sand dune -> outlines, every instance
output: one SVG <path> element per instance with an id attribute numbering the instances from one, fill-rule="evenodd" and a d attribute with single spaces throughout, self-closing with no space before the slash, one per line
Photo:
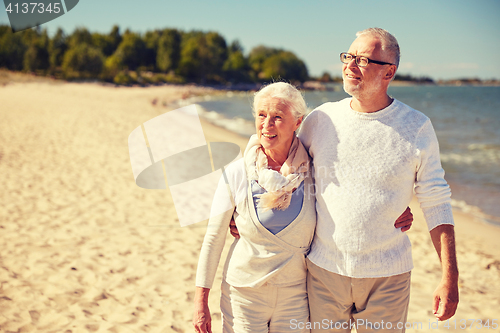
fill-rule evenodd
<path id="1" fill-rule="evenodd" d="M 0 332 L 192 332 L 191 318 L 196 264 L 205 229 L 203 223 L 181 228 L 168 190 L 146 190 L 135 186 L 128 153 L 127 139 L 130 132 L 142 123 L 175 107 L 174 101 L 193 95 L 211 93 L 209 89 L 185 86 L 136 87 L 130 88 L 36 80 L 32 82 L 8 82 L 0 90 Z M 457 237 L 460 273 L 461 301 L 456 317 L 458 326 L 463 319 L 496 319 L 500 326 L 500 261 L 499 230 L 457 212 Z M 413 276 L 409 322 L 422 322 L 422 329 L 411 329 L 407 332 L 430 332 L 469 331 L 469 329 L 429 329 L 429 320 L 434 321 L 431 311 L 431 296 L 440 279 L 440 266 L 417 205 L 413 204 L 416 220 L 410 234 L 412 240 L 415 265 Z M 202 123 L 208 141 L 230 141 L 245 146 L 245 139 L 207 123 Z M 220 273 L 211 296 L 214 332 L 220 332 L 220 312 L 218 308 Z"/>

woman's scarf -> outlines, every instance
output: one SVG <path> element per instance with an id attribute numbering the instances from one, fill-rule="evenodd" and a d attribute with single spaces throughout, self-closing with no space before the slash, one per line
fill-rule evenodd
<path id="1" fill-rule="evenodd" d="M 244 156 L 245 164 L 248 180 L 256 180 L 260 186 L 268 192 L 257 195 L 259 199 L 257 206 L 265 211 L 272 209 L 286 210 L 290 204 L 293 190 L 297 188 L 304 179 L 309 169 L 310 157 L 301 142 L 295 135 L 290 148 L 287 159 L 282 166 L 279 172 L 268 168 L 268 161 L 257 135 L 253 135 L 250 139 L 245 151 Z"/>

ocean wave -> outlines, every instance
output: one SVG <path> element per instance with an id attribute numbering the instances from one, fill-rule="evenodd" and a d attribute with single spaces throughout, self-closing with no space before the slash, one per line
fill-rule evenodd
<path id="1" fill-rule="evenodd" d="M 500 154 L 500 145 L 498 144 L 491 144 L 480 143 L 476 144 L 469 144 L 467 148 L 470 150 L 490 151 L 490 150 Z"/>
<path id="2" fill-rule="evenodd" d="M 468 150 L 459 153 L 457 152 L 443 152 L 440 154 L 441 158 L 441 161 L 446 163 L 463 164 L 469 165 L 478 164 L 494 163 L 496 164 L 500 163 L 500 149 L 490 147 L 495 145 L 472 144 L 468 146 Z"/>
<path id="3" fill-rule="evenodd" d="M 238 117 L 228 118 L 221 114 L 215 111 L 205 109 L 202 105 L 196 104 L 200 116 L 204 119 L 216 125 L 246 137 L 250 137 L 251 135 L 255 134 L 255 126 L 254 122 L 249 120 Z"/>
<path id="4" fill-rule="evenodd" d="M 479 207 L 467 204 L 464 200 L 457 200 L 451 199 L 451 204 L 454 208 L 459 210 L 464 213 L 468 214 L 480 219 L 484 222 L 500 227 L 500 218 L 495 216 L 490 215 L 483 212 Z"/>

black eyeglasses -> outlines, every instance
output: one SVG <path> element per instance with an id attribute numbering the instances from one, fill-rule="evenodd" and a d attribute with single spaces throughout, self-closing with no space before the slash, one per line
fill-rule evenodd
<path id="1" fill-rule="evenodd" d="M 371 63 L 382 65 L 394 65 L 394 64 L 386 62 L 379 61 L 373 60 L 363 56 L 357 56 L 344 52 L 340 54 L 340 59 L 342 63 L 346 64 L 352 61 L 352 59 L 355 59 L 356 64 L 360 67 L 364 67 Z"/>

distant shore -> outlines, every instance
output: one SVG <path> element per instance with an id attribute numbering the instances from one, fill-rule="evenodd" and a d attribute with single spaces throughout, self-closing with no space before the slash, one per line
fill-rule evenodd
<path id="1" fill-rule="evenodd" d="M 449 86 L 500 86 L 500 80 L 486 80 L 463 79 L 459 80 L 442 80 L 431 82 L 425 82 L 398 80 L 393 80 L 391 83 L 392 86 L 419 86 L 426 85 Z M 52 77 L 8 70 L 0 68 L 0 85 L 3 85 L 14 82 L 50 82 L 55 83 L 68 82 L 79 82 L 77 81 L 66 81 Z M 226 91 L 258 91 L 263 83 L 239 83 L 217 84 L 205 84 L 187 83 L 180 86 L 194 86 Z M 310 80 L 297 85 L 299 89 L 306 90 L 329 91 L 338 91 L 342 90 L 342 81 L 325 82 Z M 134 84 L 129 86 L 144 87 L 150 87 L 166 85 L 173 85 L 170 83 L 160 83 L 156 84 Z M 95 80 L 81 82 L 94 83 L 109 86 L 122 86 L 111 83 Z"/>

